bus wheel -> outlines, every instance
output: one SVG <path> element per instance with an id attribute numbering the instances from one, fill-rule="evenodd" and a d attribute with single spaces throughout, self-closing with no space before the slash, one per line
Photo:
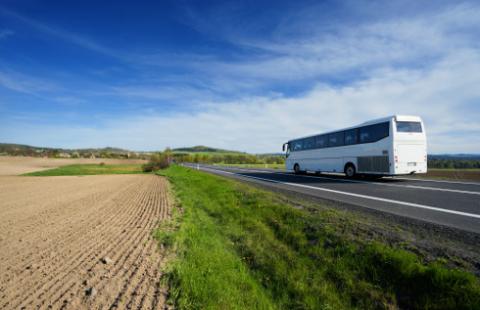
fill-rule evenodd
<path id="1" fill-rule="evenodd" d="M 348 178 L 352 178 L 354 177 L 356 173 L 355 166 L 352 164 L 347 164 L 345 167 L 345 171 L 344 169 L 345 174 Z"/>
<path id="2" fill-rule="evenodd" d="M 301 173 L 300 168 L 298 164 L 295 164 L 294 167 L 294 173 L 296 174 L 300 174 Z"/>

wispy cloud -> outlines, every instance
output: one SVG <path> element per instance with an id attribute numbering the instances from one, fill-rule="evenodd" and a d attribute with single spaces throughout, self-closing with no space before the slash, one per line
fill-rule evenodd
<path id="1" fill-rule="evenodd" d="M 59 27 L 55 27 L 20 14 L 11 10 L 4 8 L 0 7 L 0 14 L 7 16 L 23 23 L 27 25 L 33 29 L 37 31 L 60 39 L 65 41 L 76 45 L 89 50 L 116 58 L 121 57 L 120 53 L 115 50 L 102 45 L 95 41 L 82 35 L 67 31 Z"/>
<path id="2" fill-rule="evenodd" d="M 0 69 L 0 86 L 15 91 L 32 95 L 39 95 L 42 93 L 55 91 L 61 88 L 53 82 L 45 79 L 36 78 L 31 76 L 14 71 L 8 70 L 7 72 L 6 70 L 2 71 Z"/>
<path id="3" fill-rule="evenodd" d="M 205 144 L 226 148 L 232 148 L 252 152 L 264 152 L 279 151 L 282 143 L 290 138 L 352 125 L 365 120 L 396 113 L 421 115 L 426 121 L 430 152 L 479 152 L 480 136 L 472 132 L 480 132 L 480 111 L 470 109 L 469 104 L 480 98 L 480 89 L 472 86 L 480 84 L 480 55 L 467 53 L 451 59 L 446 59 L 427 71 L 410 69 L 398 70 L 385 70 L 376 73 L 376 77 L 340 87 L 336 87 L 320 84 L 303 96 L 274 98 L 268 97 L 248 98 L 238 101 L 213 104 L 207 109 L 193 113 L 184 112 L 166 116 L 134 116 L 106 122 L 101 128 L 95 129 L 87 127 L 69 128 L 35 127 L 35 136 L 28 138 L 39 143 L 48 143 L 51 136 L 55 135 L 61 141 L 71 140 L 66 145 L 72 147 L 93 145 L 100 146 L 106 143 L 117 146 L 125 146 L 142 150 L 161 149 L 167 146 L 173 147 L 196 144 Z M 21 129 L 19 135 L 32 134 L 27 125 L 25 129 Z M 471 132 L 468 135 L 451 135 L 456 132 Z M 8 136 L 8 130 L 2 134 Z"/>
<path id="4" fill-rule="evenodd" d="M 221 33 L 227 40 L 239 46 L 255 48 L 258 56 L 254 58 L 250 55 L 243 60 L 235 61 L 214 61 L 208 66 L 204 66 L 205 70 L 218 71 L 244 78 L 253 78 L 265 81 L 285 81 L 308 79 L 325 79 L 354 71 L 368 74 L 370 70 L 384 66 L 414 67 L 431 65 L 440 58 L 463 49 L 479 48 L 477 29 L 480 27 L 480 6 L 464 4 L 445 8 L 441 11 L 415 16 L 402 16 L 387 20 L 361 23 L 355 27 L 338 25 L 334 31 L 325 31 L 320 27 L 315 28 L 315 23 L 301 18 L 289 22 L 287 31 L 284 26 L 273 33 L 269 38 L 257 38 L 244 33 Z M 305 29 L 310 29 L 307 36 Z M 199 69 L 203 63 L 198 63 Z"/>
<path id="5" fill-rule="evenodd" d="M 8 29 L 0 29 L 0 40 L 3 39 L 4 39 L 15 34 L 14 33 L 12 30 Z"/>
<path id="6" fill-rule="evenodd" d="M 52 136 L 57 146 L 81 147 L 110 145 L 145 150 L 200 144 L 252 152 L 276 152 L 283 142 L 291 138 L 357 124 L 365 120 L 392 114 L 418 114 L 426 120 L 430 152 L 480 152 L 480 107 L 480 37 L 480 5 L 473 3 L 449 3 L 433 10 L 396 14 L 354 22 L 326 24 L 318 17 L 323 8 L 319 5 L 308 13 L 308 8 L 284 16 L 261 37 L 255 33 L 262 30 L 260 25 L 238 24 L 230 19 L 238 10 L 237 6 L 223 6 L 211 14 L 220 18 L 199 18 L 191 7 L 186 9 L 193 28 L 229 46 L 229 53 L 221 53 L 213 48 L 205 52 L 193 50 L 179 53 L 157 52 L 145 53 L 140 49 L 120 53 L 96 41 L 30 19 L 11 12 L 12 16 L 41 32 L 101 54 L 111 56 L 134 65 L 127 70 L 99 71 L 101 76 L 132 75 L 127 79 L 116 79 L 99 87 L 79 92 L 75 89 L 53 97 L 58 101 L 70 102 L 72 106 L 100 98 L 125 104 L 141 102 L 157 103 L 160 108 L 145 111 L 140 109 L 114 119 L 106 118 L 90 126 L 45 125 L 32 122 L 13 127 L 6 119 L 0 126 L 0 140 L 8 141 L 11 136 L 23 143 L 52 145 Z M 18 76 L 0 72 L 0 85 L 19 92 L 49 89 L 49 85 L 24 75 Z M 227 21 L 234 27 L 222 27 Z M 191 104 L 187 110 L 182 105 L 187 102 Z"/>

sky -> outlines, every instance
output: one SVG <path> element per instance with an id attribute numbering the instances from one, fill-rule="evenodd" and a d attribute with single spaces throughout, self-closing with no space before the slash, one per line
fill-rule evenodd
<path id="1" fill-rule="evenodd" d="M 427 131 L 429 153 L 480 153 L 480 2 L 474 1 L 131 1 L 59 1 L 1 0 L 0 5 L 0 142 L 69 148 L 112 146 L 141 151 L 199 145 L 257 153 L 280 152 L 282 144 L 290 139 L 356 125 L 368 120 L 395 114 L 419 115 L 423 118 Z"/>

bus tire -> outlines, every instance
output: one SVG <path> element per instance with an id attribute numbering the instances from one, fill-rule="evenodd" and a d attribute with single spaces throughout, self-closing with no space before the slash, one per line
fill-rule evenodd
<path id="1" fill-rule="evenodd" d="M 355 167 L 352 163 L 348 163 L 345 165 L 344 172 L 347 178 L 354 178 L 356 175 L 356 171 Z"/>
<path id="2" fill-rule="evenodd" d="M 300 168 L 299 164 L 296 163 L 294 166 L 294 173 L 297 174 L 301 174 Z"/>

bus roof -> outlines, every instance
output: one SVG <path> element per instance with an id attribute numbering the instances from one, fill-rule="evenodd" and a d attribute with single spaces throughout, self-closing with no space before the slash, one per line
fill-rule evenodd
<path id="1" fill-rule="evenodd" d="M 368 121 L 355 126 L 352 126 L 335 130 L 333 130 L 326 132 L 314 134 L 297 138 L 289 140 L 288 142 L 306 138 L 313 137 L 320 135 L 332 133 L 340 131 L 352 129 L 356 128 L 375 124 L 390 121 L 394 119 L 397 121 L 412 121 L 421 122 L 422 120 L 419 116 L 409 115 L 393 115 L 385 117 Z"/>

